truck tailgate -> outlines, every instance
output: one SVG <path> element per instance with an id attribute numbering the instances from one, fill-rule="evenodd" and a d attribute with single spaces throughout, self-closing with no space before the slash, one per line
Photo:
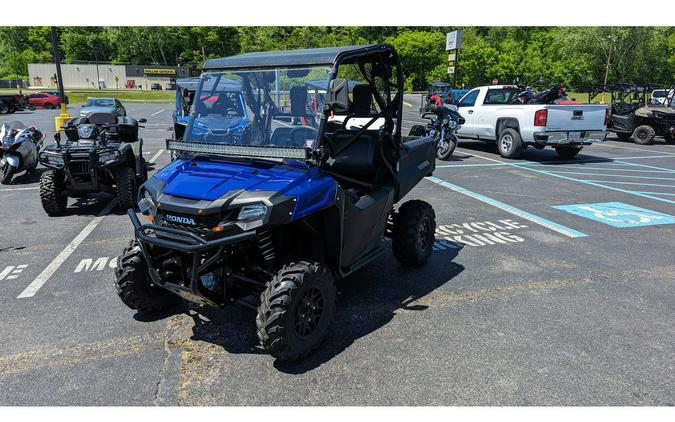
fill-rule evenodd
<path id="1" fill-rule="evenodd" d="M 580 105 L 548 105 L 544 107 L 548 109 L 546 125 L 546 131 L 602 131 L 606 130 L 605 124 L 606 106 L 604 105 L 578 104 Z"/>

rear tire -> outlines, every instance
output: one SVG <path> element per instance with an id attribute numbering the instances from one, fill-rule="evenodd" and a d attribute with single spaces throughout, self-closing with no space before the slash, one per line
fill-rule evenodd
<path id="1" fill-rule="evenodd" d="M 65 185 L 63 175 L 53 170 L 47 170 L 41 174 L 40 181 L 40 197 L 43 208 L 48 215 L 53 216 L 62 215 L 65 213 L 67 205 L 67 196 L 65 192 Z"/>
<path id="2" fill-rule="evenodd" d="M 9 184 L 11 181 L 15 172 L 15 168 L 8 162 L 5 162 L 4 166 L 0 169 L 0 183 L 5 184 Z"/>
<path id="3" fill-rule="evenodd" d="M 633 133 L 632 137 L 635 143 L 641 145 L 649 145 L 654 143 L 654 138 L 656 134 L 654 129 L 648 125 L 641 125 L 636 128 Z"/>
<path id="4" fill-rule="evenodd" d="M 664 139 L 667 144 L 675 144 L 675 136 L 668 131 L 665 131 L 663 135 Z"/>
<path id="5" fill-rule="evenodd" d="M 410 267 L 417 267 L 426 263 L 431 255 L 435 238 L 435 231 L 436 227 L 434 211 L 430 204 L 420 200 L 412 200 L 404 203 L 393 216 L 392 241 L 392 247 L 394 255 L 401 264 Z"/>
<path id="6" fill-rule="evenodd" d="M 44 103 L 44 108 L 50 110 L 54 108 L 54 106 L 50 103 L 46 103 L 45 105 Z"/>
<path id="7" fill-rule="evenodd" d="M 510 128 L 506 128 L 501 132 L 497 141 L 497 147 L 501 156 L 505 158 L 519 158 L 522 154 L 524 148 L 523 145 L 521 136 L 517 130 Z"/>
<path id="8" fill-rule="evenodd" d="M 153 285 L 149 276 L 146 262 L 137 240 L 132 240 L 117 259 L 117 266 L 115 270 L 115 280 L 114 284 L 118 295 L 124 304 L 130 308 L 142 313 L 159 312 L 167 309 L 179 302 L 180 298 L 161 287 Z"/>
<path id="9" fill-rule="evenodd" d="M 134 171 L 128 167 L 122 167 L 115 171 L 116 195 L 119 207 L 126 211 L 127 209 L 135 207 L 136 191 L 136 183 Z"/>
<path id="10" fill-rule="evenodd" d="M 308 355 L 318 346 L 325 337 L 335 314 L 336 291 L 333 276 L 330 270 L 320 264 L 301 261 L 283 266 L 267 285 L 260 298 L 261 302 L 256 319 L 257 333 L 262 346 L 273 356 L 282 361 L 296 360 Z"/>
<path id="11" fill-rule="evenodd" d="M 583 148 L 569 147 L 555 147 L 555 150 L 559 158 L 563 160 L 570 160 L 576 157 L 576 156 L 582 149 Z"/>

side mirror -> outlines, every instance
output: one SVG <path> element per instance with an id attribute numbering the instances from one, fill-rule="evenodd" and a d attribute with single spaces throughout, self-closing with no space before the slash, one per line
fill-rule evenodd
<path id="1" fill-rule="evenodd" d="M 147 119 L 146 118 L 142 118 L 137 121 L 140 123 L 146 123 L 147 121 Z"/>
<path id="2" fill-rule="evenodd" d="M 345 113 L 349 111 L 349 102 L 348 81 L 344 78 L 338 78 L 330 81 L 328 88 L 326 105 L 335 113 Z"/>
<path id="3" fill-rule="evenodd" d="M 61 134 L 58 132 L 54 134 L 54 139 L 58 148 L 60 148 Z"/>

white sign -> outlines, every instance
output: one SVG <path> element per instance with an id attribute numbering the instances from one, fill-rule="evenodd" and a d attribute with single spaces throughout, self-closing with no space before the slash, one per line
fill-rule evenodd
<path id="1" fill-rule="evenodd" d="M 461 48 L 462 34 L 462 30 L 453 31 L 446 34 L 446 51 L 453 50 Z"/>
<path id="2" fill-rule="evenodd" d="M 448 54 L 448 61 L 451 62 L 455 61 L 456 59 L 456 52 L 452 52 Z"/>
<path id="3" fill-rule="evenodd" d="M 455 70 L 455 66 L 454 65 L 452 66 L 448 66 L 447 69 L 448 74 L 454 74 Z"/>

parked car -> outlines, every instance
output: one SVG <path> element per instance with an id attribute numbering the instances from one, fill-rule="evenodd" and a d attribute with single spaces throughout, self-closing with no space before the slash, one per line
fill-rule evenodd
<path id="1" fill-rule="evenodd" d="M 457 106 L 459 112 L 466 121 L 456 133 L 461 137 L 497 143 L 499 154 L 506 158 L 519 158 L 528 145 L 540 149 L 551 146 L 562 159 L 570 159 L 576 156 L 585 145 L 604 141 L 607 131 L 608 110 L 606 105 L 580 104 L 522 104 L 519 97 L 522 92 L 519 87 L 507 85 L 492 85 L 475 88 L 461 98 Z"/>
<path id="2" fill-rule="evenodd" d="M 165 85 L 165 90 L 175 90 L 176 88 L 176 83 L 174 82 L 170 82 Z"/>
<path id="3" fill-rule="evenodd" d="M 651 101 L 652 104 L 659 105 L 667 107 L 671 107 L 673 104 L 673 100 L 675 92 L 675 89 L 656 89 L 652 91 L 651 96 L 652 100 Z"/>
<path id="4" fill-rule="evenodd" d="M 0 95 L 0 114 L 4 114 L 6 113 L 10 114 L 24 109 L 25 103 L 25 97 L 21 95 L 13 94 L 9 94 L 7 95 Z"/>
<path id="5" fill-rule="evenodd" d="M 49 94 L 54 96 L 59 97 L 59 92 L 57 91 L 40 91 L 36 93 L 43 94 Z M 64 95 L 65 99 L 65 104 L 69 104 L 69 99 L 67 95 Z"/>
<path id="6" fill-rule="evenodd" d="M 52 109 L 60 107 L 61 102 L 58 94 L 54 95 L 50 93 L 44 92 L 40 92 L 27 95 L 26 98 L 27 104 L 35 108 L 39 108 Z"/>
<path id="7" fill-rule="evenodd" d="M 126 116 L 126 110 L 119 100 L 114 98 L 89 98 L 80 111 L 80 116 L 85 117 L 91 113 L 95 112 L 112 113 L 119 117 Z"/>
<path id="8" fill-rule="evenodd" d="M 157 83 L 153 83 L 152 85 L 151 83 L 151 90 L 162 90 L 161 84 Z"/>

